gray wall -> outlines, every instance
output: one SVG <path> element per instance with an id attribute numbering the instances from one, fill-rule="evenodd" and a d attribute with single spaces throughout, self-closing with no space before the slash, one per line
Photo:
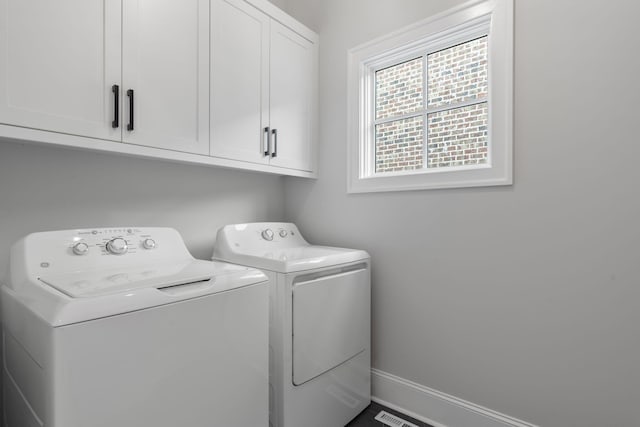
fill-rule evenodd
<path id="1" fill-rule="evenodd" d="M 198 258 L 207 259 L 212 255 L 214 237 L 218 228 L 228 223 L 265 220 L 281 220 L 283 216 L 283 189 L 282 178 L 270 175 L 211 168 L 59 148 L 21 145 L 0 140 L 0 261 L 0 277 L 4 277 L 10 245 L 25 234 L 38 231 L 91 227 L 126 225 L 175 227 L 183 235 L 190 251 Z"/>
<path id="2" fill-rule="evenodd" d="M 640 426 L 640 199 L 638 195 L 640 147 L 637 126 L 640 115 L 639 4 L 633 1 L 516 0 L 515 185 L 508 187 L 346 195 L 346 50 L 458 3 L 452 0 L 287 0 L 288 11 L 321 34 L 320 67 L 320 178 L 317 182 L 286 178 L 286 213 L 312 242 L 365 248 L 373 255 L 373 363 L 376 368 L 545 427 Z"/>
<path id="3" fill-rule="evenodd" d="M 289 0 L 268 0 L 273 4 L 281 9 L 285 10 L 287 5 L 287 1 Z"/>

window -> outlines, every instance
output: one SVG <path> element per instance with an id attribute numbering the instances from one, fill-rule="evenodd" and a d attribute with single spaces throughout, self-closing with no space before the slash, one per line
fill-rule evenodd
<path id="1" fill-rule="evenodd" d="M 512 184 L 512 96 L 513 0 L 494 0 L 467 4 L 349 51 L 349 192 L 385 191 L 498 185 Z"/>
<path id="2" fill-rule="evenodd" d="M 375 139 L 375 173 L 392 172 L 487 164 L 488 158 L 488 79 L 487 68 L 488 36 L 478 38 L 374 71 L 374 98 L 375 118 L 373 123 Z"/>

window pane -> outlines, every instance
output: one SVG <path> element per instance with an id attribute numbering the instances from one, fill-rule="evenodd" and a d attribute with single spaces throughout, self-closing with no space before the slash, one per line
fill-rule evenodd
<path id="1" fill-rule="evenodd" d="M 420 116 L 407 119 L 389 122 L 384 124 L 376 125 L 376 172 L 385 172 L 411 170 L 423 168 L 423 118 Z"/>
<path id="2" fill-rule="evenodd" d="M 376 119 L 380 119 L 414 112 L 422 108 L 423 102 L 423 58 L 421 57 L 375 72 L 376 98 Z"/>
<path id="3" fill-rule="evenodd" d="M 427 148 L 428 168 L 439 168 L 457 166 L 483 164 L 487 163 L 488 157 L 488 106 L 486 102 L 462 108 L 448 110 L 428 115 L 428 137 Z"/>
<path id="4" fill-rule="evenodd" d="M 428 85 L 428 104 L 431 108 L 469 100 L 486 98 L 488 90 L 487 57 L 488 38 L 487 36 L 430 54 L 427 59 Z"/>

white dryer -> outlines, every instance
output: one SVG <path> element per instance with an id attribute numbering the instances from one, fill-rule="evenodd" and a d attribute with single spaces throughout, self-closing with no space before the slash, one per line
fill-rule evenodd
<path id="1" fill-rule="evenodd" d="M 196 260 L 190 255 L 178 233 L 170 228 L 135 228 L 131 227 L 48 232 L 31 234 L 12 246 L 9 280 L 1 286 L 4 351 L 4 427 L 163 427 L 264 426 L 268 418 L 268 279 L 258 270 L 217 262 Z"/>
<path id="2" fill-rule="evenodd" d="M 213 258 L 264 270 L 270 280 L 270 388 L 270 424 L 275 427 L 342 427 L 355 417 L 370 404 L 370 257 L 365 251 L 311 245 L 305 241 L 295 225 L 290 223 L 252 223 L 225 226 L 218 231 Z"/>

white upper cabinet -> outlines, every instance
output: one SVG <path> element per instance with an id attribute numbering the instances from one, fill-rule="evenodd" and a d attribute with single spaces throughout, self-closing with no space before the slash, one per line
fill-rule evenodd
<path id="1" fill-rule="evenodd" d="M 0 139 L 31 141 L 147 157 L 305 177 L 316 177 L 315 158 L 318 36 L 266 0 L 0 0 Z"/>
<path id="2" fill-rule="evenodd" d="M 270 157 L 266 130 L 269 125 L 269 39 L 270 17 L 242 0 L 213 0 L 211 15 L 211 155 L 226 158 L 251 162 L 268 164 Z"/>
<path id="3" fill-rule="evenodd" d="M 278 22 L 271 21 L 270 65 L 270 123 L 272 135 L 272 154 L 271 165 L 281 167 L 311 171 L 313 167 L 312 148 L 314 132 L 316 63 L 316 45 Z"/>
<path id="4" fill-rule="evenodd" d="M 211 155 L 221 157 L 314 173 L 314 148 L 316 89 L 317 36 L 307 30 L 307 38 L 243 0 L 212 0 L 211 60 L 212 66 L 211 85 Z M 294 21 L 279 11 L 269 10 L 277 13 L 279 19 Z M 256 0 L 249 2 L 270 9 L 273 7 Z"/>
<path id="5" fill-rule="evenodd" d="M 209 0 L 123 0 L 123 142 L 197 154 L 209 154 Z"/>
<path id="6" fill-rule="evenodd" d="M 112 128 L 116 109 L 112 87 L 121 85 L 121 0 L 0 0 L 0 123 L 29 128 L 117 141 L 121 140 L 121 127 Z"/>

